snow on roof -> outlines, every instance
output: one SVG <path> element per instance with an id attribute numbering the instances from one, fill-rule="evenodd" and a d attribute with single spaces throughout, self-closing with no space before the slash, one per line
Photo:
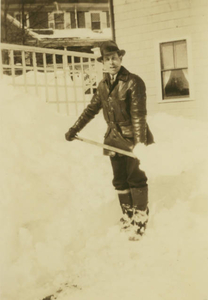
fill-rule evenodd
<path id="1" fill-rule="evenodd" d="M 78 28 L 76 29 L 68 29 L 58 30 L 54 30 L 54 34 L 47 35 L 39 34 L 39 37 L 42 39 L 47 38 L 47 39 L 66 38 L 82 38 L 87 39 L 85 38 L 94 39 L 110 39 L 112 38 L 111 33 L 111 29 L 109 28 L 103 29 L 103 31 L 101 33 L 92 31 L 91 29 L 83 28 Z"/>

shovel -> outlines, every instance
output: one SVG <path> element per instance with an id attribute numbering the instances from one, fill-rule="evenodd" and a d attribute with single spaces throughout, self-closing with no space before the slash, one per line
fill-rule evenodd
<path id="1" fill-rule="evenodd" d="M 124 150 L 111 146 L 100 143 L 95 141 L 80 137 L 76 136 L 75 139 L 76 139 L 83 142 L 97 146 L 102 148 L 105 149 L 116 152 L 120 154 L 128 156 L 133 158 L 137 158 L 134 154 L 134 153 Z"/>

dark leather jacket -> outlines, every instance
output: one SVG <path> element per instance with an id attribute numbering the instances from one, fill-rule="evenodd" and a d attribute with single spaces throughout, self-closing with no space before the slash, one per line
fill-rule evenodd
<path id="1" fill-rule="evenodd" d="M 103 111 L 103 115 L 108 125 L 108 128 L 105 137 L 104 143 L 111 146 L 117 147 L 124 150 L 131 151 L 137 143 L 143 143 L 147 145 L 153 142 L 153 137 L 146 122 L 146 89 L 143 80 L 138 76 L 131 73 L 122 66 L 112 87 L 110 86 L 109 79 L 110 79 L 109 74 L 104 74 L 104 78 L 100 82 L 96 92 L 92 98 L 91 102 L 83 112 L 73 127 L 78 132 L 99 112 L 102 107 Z M 109 154 L 109 151 L 104 150 L 104 154 Z"/>

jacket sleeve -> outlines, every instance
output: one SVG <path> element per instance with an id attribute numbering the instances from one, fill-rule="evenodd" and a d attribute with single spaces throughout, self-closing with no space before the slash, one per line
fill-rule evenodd
<path id="1" fill-rule="evenodd" d="M 72 127 L 73 128 L 78 132 L 86 126 L 94 117 L 99 112 L 102 107 L 100 96 L 99 88 L 98 86 L 97 90 L 93 96 L 90 103 L 82 113 L 78 119 Z"/>
<path id="2" fill-rule="evenodd" d="M 146 88 L 144 83 L 142 79 L 137 76 L 131 80 L 130 90 L 131 92 L 131 102 L 130 107 L 131 119 L 133 128 L 134 140 L 135 144 L 139 143 L 143 143 L 146 144 L 147 142 L 147 137 L 146 130 L 147 132 L 146 117 L 147 112 L 146 107 Z"/>

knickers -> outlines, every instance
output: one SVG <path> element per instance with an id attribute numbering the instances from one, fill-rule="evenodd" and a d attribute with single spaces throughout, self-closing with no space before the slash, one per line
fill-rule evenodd
<path id="1" fill-rule="evenodd" d="M 140 170 L 139 167 L 139 161 L 138 159 L 126 156 L 119 156 L 117 153 L 114 157 L 110 157 L 111 162 L 113 170 L 114 177 L 112 183 L 116 190 L 123 190 L 131 188 L 141 188 L 147 186 L 147 178 L 144 171 Z"/>

